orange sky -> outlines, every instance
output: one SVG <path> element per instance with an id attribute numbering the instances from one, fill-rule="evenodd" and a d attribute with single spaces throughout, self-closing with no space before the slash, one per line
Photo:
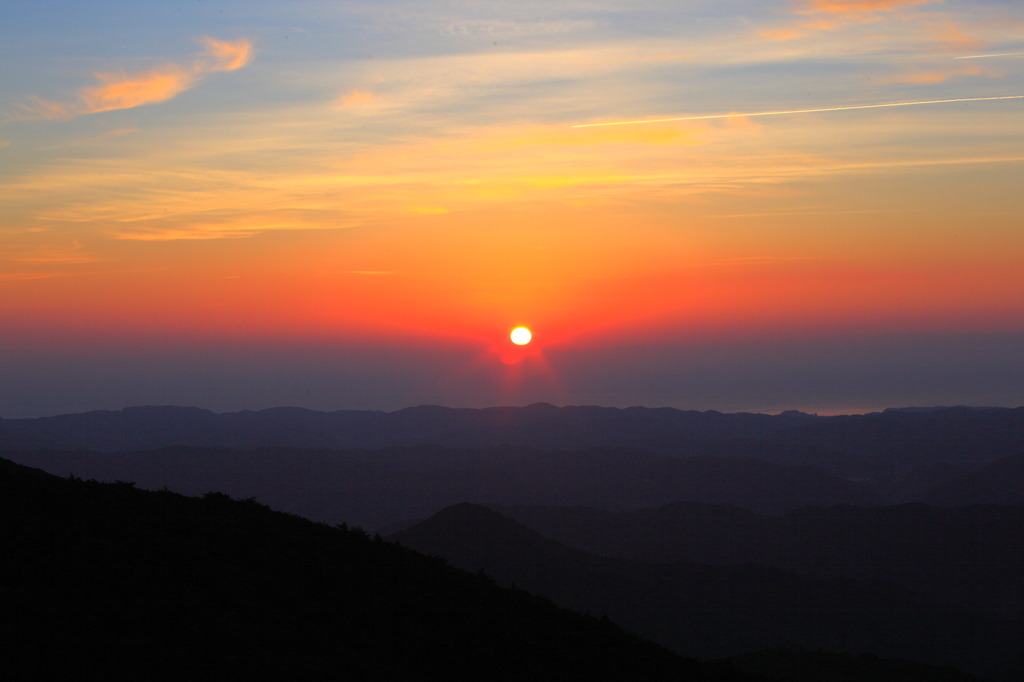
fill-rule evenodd
<path id="1" fill-rule="evenodd" d="M 467 370 L 499 377 L 510 361 L 535 363 L 540 379 L 531 396 L 570 402 L 596 393 L 573 383 L 553 359 L 561 353 L 694 343 L 696 339 L 793 341 L 892 334 L 1005 335 L 1024 331 L 1024 99 L 582 128 L 587 123 L 1024 95 L 1024 13 L 1018 3 L 905 0 L 772 2 L 742 15 L 720 4 L 558 7 L 460 2 L 427 11 L 421 4 L 346 2 L 300 9 L 283 21 L 272 2 L 175 11 L 145 4 L 129 18 L 101 5 L 75 32 L 19 1 L 5 39 L 20 59 L 4 60 L 0 126 L 0 306 L 9 371 L 38 347 L 73 349 L 89 340 L 168 353 L 234 343 L 384 345 L 457 349 Z M 487 404 L 508 398 L 507 385 L 465 392 L 445 383 L 450 403 Z M 631 384 L 613 402 L 700 405 L 694 396 L 676 400 Z M 507 356 L 507 331 L 521 324 L 533 329 L 536 341 L 522 358 Z M 429 384 L 397 390 L 389 407 L 431 400 Z M 0 395 L 0 415 L 18 411 L 17 395 Z M 217 408 L 245 408 L 242 389 Z M 84 392 L 81 405 L 116 406 L 117 397 L 92 402 Z M 155 389 L 123 400 L 162 401 Z M 990 400 L 1024 400 L 997 390 Z M 650 376 L 675 370 L 650 363 Z M 309 406 L 337 406 L 321 396 Z"/>

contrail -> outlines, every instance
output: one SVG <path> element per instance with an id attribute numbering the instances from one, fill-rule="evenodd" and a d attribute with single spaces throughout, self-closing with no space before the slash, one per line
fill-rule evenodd
<path id="1" fill-rule="evenodd" d="M 1013 56 L 1024 55 L 1024 52 L 1017 52 L 1013 53 L 987 54 L 981 55 L 977 55 L 954 57 L 954 59 L 970 59 L 985 58 L 996 57 Z"/>
<path id="2" fill-rule="evenodd" d="M 572 125 L 573 128 L 625 125 L 649 123 L 717 119 L 740 117 L 767 116 L 852 110 L 946 103 L 1018 99 L 1024 99 L 1024 95 L 951 99 L 874 104 L 798 110 L 724 114 L 655 119 L 647 119 Z"/>

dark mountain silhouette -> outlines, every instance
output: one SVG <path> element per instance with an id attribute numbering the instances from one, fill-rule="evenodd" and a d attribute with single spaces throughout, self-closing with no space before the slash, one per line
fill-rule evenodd
<path id="1" fill-rule="evenodd" d="M 875 682 L 966 682 L 979 679 L 951 668 L 938 668 L 913 661 L 882 659 L 870 654 L 855 655 L 820 651 L 813 652 L 776 649 L 742 655 L 730 658 L 729 662 L 744 670 L 764 675 L 770 679 L 783 680 L 787 682 Z"/>
<path id="2" fill-rule="evenodd" d="M 259 680 L 644 680 L 745 680 L 745 673 L 684 659 L 626 633 L 612 623 L 558 608 L 548 600 L 496 586 L 485 576 L 468 574 L 425 556 L 348 528 L 333 528 L 215 492 L 199 498 L 135 489 L 131 483 L 104 484 L 56 477 L 0 459 L 0 667 L 6 679 Z"/>
<path id="3" fill-rule="evenodd" d="M 781 646 L 831 650 L 858 654 L 865 651 L 884 657 L 905 658 L 959 668 L 1008 680 L 1024 673 L 1021 647 L 1024 640 L 1024 622 L 974 613 L 962 608 L 925 599 L 908 590 L 880 581 L 820 580 L 754 564 L 713 566 L 690 563 L 648 564 L 601 557 L 561 545 L 484 506 L 462 504 L 445 509 L 421 523 L 389 537 L 403 545 L 448 559 L 454 565 L 471 570 L 483 569 L 501 584 L 515 585 L 546 596 L 569 607 L 606 614 L 620 624 L 684 654 L 707 657 L 742 653 L 745 649 Z"/>
<path id="4" fill-rule="evenodd" d="M 996 461 L 978 470 L 946 482 L 923 495 L 922 499 L 931 504 L 946 506 L 959 506 L 979 504 L 1024 505 L 1024 453 Z"/>
<path id="5" fill-rule="evenodd" d="M 632 509 L 661 505 L 681 499 L 710 502 L 727 502 L 767 513 L 782 513 L 805 505 L 880 504 L 885 500 L 865 487 L 810 467 L 791 467 L 758 460 L 736 460 L 707 457 L 673 458 L 629 448 L 608 448 L 567 452 L 546 452 L 519 447 L 464 450 L 425 446 L 374 451 L 315 451 L 279 448 L 247 451 L 177 447 L 138 453 L 100 453 L 51 451 L 7 453 L 12 460 L 60 475 L 71 474 L 101 480 L 132 480 L 147 489 L 167 488 L 190 495 L 213 489 L 239 497 L 254 497 L 279 509 L 334 523 L 345 521 L 373 529 L 408 518 L 425 517 L 445 507 L 462 501 L 543 505 L 582 505 L 613 509 Z"/>
<path id="6" fill-rule="evenodd" d="M 1024 618 L 1024 506 L 978 506 L 950 509 L 913 504 L 866 509 L 849 506 L 802 508 L 781 517 L 764 516 L 729 505 L 707 505 L 681 502 L 657 508 L 619 512 L 579 507 L 493 507 L 502 513 L 557 542 L 602 556 L 655 563 L 683 561 L 723 565 L 752 562 L 822 579 L 846 578 L 890 581 L 935 600 L 952 602 L 968 608 Z"/>

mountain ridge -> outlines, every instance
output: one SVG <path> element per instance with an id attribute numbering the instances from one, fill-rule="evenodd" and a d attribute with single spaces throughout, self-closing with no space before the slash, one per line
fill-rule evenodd
<path id="1" fill-rule="evenodd" d="M 753 678 L 732 668 L 683 659 L 612 624 L 557 607 L 548 600 L 496 586 L 485 576 L 468 574 L 433 558 L 375 539 L 356 529 L 319 524 L 216 492 L 192 499 L 166 491 L 145 491 L 123 482 L 107 484 L 53 476 L 0 458 L 0 667 L 10 679 L 78 679 L 84 676 L 108 679 L 279 680 L 433 681 L 620 680 L 635 676 L 668 682 L 746 682 Z"/>
<path id="2" fill-rule="evenodd" d="M 952 602 L 971 609 L 1024 618 L 1024 506 L 979 505 L 960 508 L 940 508 L 918 503 L 868 508 L 846 506 L 801 508 L 780 516 L 763 515 L 730 505 L 712 505 L 682 501 L 655 508 L 617 511 L 580 507 L 488 506 L 553 540 L 600 556 L 653 563 L 682 561 L 720 565 L 755 563 L 822 579 L 843 578 L 890 581 L 934 599 Z"/>
<path id="3" fill-rule="evenodd" d="M 949 665 L 1005 680 L 1016 679 L 1022 669 L 1021 650 L 1024 622 L 982 614 L 928 599 L 885 581 L 821 580 L 751 563 L 717 566 L 681 562 L 653 564 L 601 557 L 562 545 L 484 506 L 462 504 L 449 507 L 418 524 L 388 538 L 429 554 L 440 556 L 467 570 L 483 569 L 501 584 L 519 586 L 574 608 L 602 614 L 684 655 L 711 657 L 741 654 L 743 648 L 815 648 L 859 654 L 864 650 L 884 657 L 917 659 L 934 665 Z"/>
<path id="4" fill-rule="evenodd" d="M 929 468 L 938 481 L 1024 451 L 1024 408 L 940 408 L 925 410 L 892 410 L 870 414 L 825 417 L 789 412 L 778 415 L 687 411 L 668 408 L 573 406 L 561 407 L 540 403 L 523 407 L 500 407 L 479 409 L 420 406 L 392 412 L 366 411 L 320 412 L 297 407 L 219 414 L 198 408 L 168 407 L 141 407 L 41 418 L 0 420 L 0 451 L 45 449 L 120 452 L 150 450 L 179 445 L 244 449 L 267 447 L 292 447 L 308 449 L 375 449 L 429 444 L 461 449 L 513 446 L 552 451 L 590 449 L 600 447 L 634 447 L 673 457 L 711 456 L 761 459 L 783 464 L 812 466 L 843 477 L 877 481 L 876 489 L 893 499 L 905 500 L 920 492 L 920 486 L 904 489 L 900 481 L 916 469 Z M 947 473 L 933 466 L 945 463 L 952 467 Z"/>

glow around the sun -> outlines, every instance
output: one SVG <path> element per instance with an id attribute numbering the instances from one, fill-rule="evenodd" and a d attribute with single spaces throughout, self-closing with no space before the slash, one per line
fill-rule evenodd
<path id="1" fill-rule="evenodd" d="M 513 343 L 520 345 L 525 345 L 531 342 L 532 336 L 530 330 L 524 327 L 519 327 L 511 331 L 510 337 Z"/>

